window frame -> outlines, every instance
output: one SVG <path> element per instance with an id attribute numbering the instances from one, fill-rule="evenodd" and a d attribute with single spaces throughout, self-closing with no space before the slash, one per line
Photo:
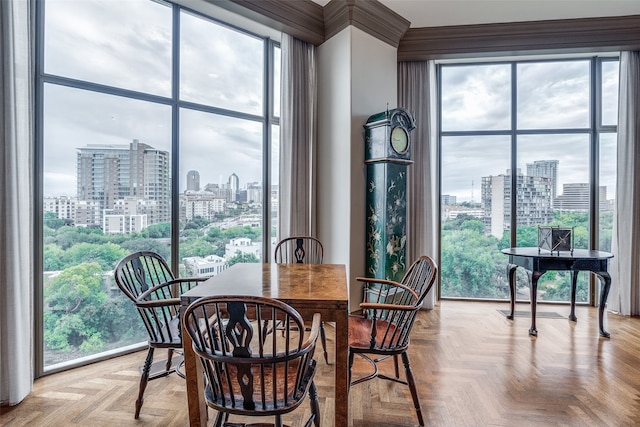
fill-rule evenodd
<path id="1" fill-rule="evenodd" d="M 201 12 L 180 4 L 166 1 L 158 1 L 171 9 L 172 17 L 171 56 L 171 96 L 165 97 L 46 73 L 44 69 L 45 43 L 45 1 L 36 2 L 35 13 L 35 97 L 35 143 L 33 160 L 34 172 L 34 192 L 32 196 L 34 211 L 34 230 L 35 240 L 33 257 L 34 275 L 34 370 L 35 378 L 146 348 L 146 342 L 96 354 L 47 367 L 44 366 L 44 294 L 43 290 L 44 246 L 44 196 L 43 192 L 44 162 L 44 91 L 47 84 L 64 86 L 98 93 L 171 106 L 171 254 L 170 265 L 179 265 L 180 202 L 179 155 L 179 117 L 181 109 L 188 109 L 260 123 L 262 127 L 262 186 L 262 214 L 263 218 L 262 237 L 262 262 L 269 262 L 271 257 L 271 179 L 271 146 L 278 141 L 272 141 L 272 126 L 280 126 L 280 118 L 274 115 L 274 103 L 275 50 L 280 48 L 280 42 L 271 37 L 216 18 L 217 8 L 204 7 Z M 256 115 L 180 100 L 179 94 L 180 64 L 180 15 L 185 12 L 261 40 L 263 44 L 263 105 L 261 115 Z M 227 16 L 223 11 L 219 14 Z"/>
<path id="2" fill-rule="evenodd" d="M 437 249 L 442 260 L 442 167 L 443 137 L 454 136 L 507 136 L 511 137 L 510 158 L 510 170 L 517 170 L 518 149 L 518 137 L 522 135 L 567 134 L 589 134 L 589 211 L 588 215 L 589 237 L 589 249 L 597 250 L 599 246 L 599 184 L 599 160 L 600 134 L 617 133 L 617 125 L 602 125 L 602 63 L 619 61 L 619 52 L 611 52 L 598 55 L 567 54 L 563 55 L 548 55 L 540 57 L 526 57 L 486 59 L 479 60 L 441 61 L 436 63 L 437 107 L 438 180 L 438 187 L 439 200 L 437 212 L 438 240 Z M 588 128 L 532 129 L 517 129 L 517 64 L 529 63 L 566 62 L 573 60 L 589 60 L 589 124 Z M 494 130 L 442 131 L 442 68 L 450 66 L 477 66 L 503 64 L 510 65 L 511 93 L 510 129 Z M 517 230 L 517 195 L 515 191 L 510 192 L 510 230 Z M 589 305 L 596 305 L 597 284 L 593 274 L 589 277 Z M 478 298 L 459 298 L 442 296 L 442 279 L 438 285 L 438 299 L 454 299 L 474 300 Z M 511 173 L 511 188 L 517 188 L 517 174 Z M 517 233 L 510 233 L 510 246 L 516 246 Z M 492 299 L 477 299 L 483 301 L 492 301 Z"/>

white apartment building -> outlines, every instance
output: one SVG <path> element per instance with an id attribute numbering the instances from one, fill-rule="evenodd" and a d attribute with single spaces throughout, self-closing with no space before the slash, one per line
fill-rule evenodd
<path id="1" fill-rule="evenodd" d="M 44 212 L 51 212 L 57 215 L 57 219 L 71 220 L 75 224 L 78 205 L 78 200 L 74 197 L 61 196 L 59 197 L 45 197 L 43 200 L 43 205 Z"/>
<path id="2" fill-rule="evenodd" d="M 214 254 L 203 257 L 187 257 L 183 259 L 187 275 L 193 277 L 211 277 L 215 276 L 223 271 L 228 267 L 225 259 Z"/>
<path id="3" fill-rule="evenodd" d="M 106 214 L 103 216 L 102 229 L 105 234 L 126 234 L 134 232 L 139 232 L 148 226 L 147 215 L 142 214 L 140 215 L 116 214 Z"/>
<path id="4" fill-rule="evenodd" d="M 523 175 L 518 169 L 516 185 L 516 205 L 517 225 L 524 226 L 547 224 L 553 219 L 552 192 L 552 179 L 544 177 Z M 482 204 L 485 214 L 484 222 L 490 233 L 498 239 L 502 238 L 504 231 L 510 230 L 511 218 L 511 210 L 509 209 L 511 197 L 511 174 L 508 170 L 506 175 L 502 175 L 482 177 Z"/>
<path id="5" fill-rule="evenodd" d="M 188 192 L 180 196 L 181 211 L 185 220 L 191 220 L 195 217 L 201 217 L 206 219 L 209 221 L 214 221 L 217 213 L 223 213 L 226 208 L 227 202 L 225 198 L 221 198 L 216 196 L 211 193 L 205 191 L 199 192 Z"/>
<path id="6" fill-rule="evenodd" d="M 237 238 L 231 239 L 229 243 L 225 245 L 225 259 L 230 259 L 239 251 L 244 254 L 252 254 L 261 260 L 262 247 L 262 243 L 253 243 L 250 238 L 239 237 L 241 238 Z"/>

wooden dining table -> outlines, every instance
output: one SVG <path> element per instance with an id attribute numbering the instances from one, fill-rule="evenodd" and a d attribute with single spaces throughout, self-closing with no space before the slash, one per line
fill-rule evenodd
<path id="1" fill-rule="evenodd" d="M 324 322 L 335 322 L 335 359 L 334 363 L 335 381 L 334 397 L 335 403 L 334 426 L 339 427 L 346 427 L 348 423 L 348 308 L 348 291 L 345 265 L 334 264 L 283 264 L 237 263 L 216 276 L 212 277 L 196 287 L 181 295 L 181 308 L 182 312 L 194 301 L 202 297 L 224 295 L 262 296 L 277 299 L 292 306 L 306 319 L 311 319 L 314 313 L 320 313 Z M 196 357 L 189 334 L 183 329 L 184 366 L 190 426 L 205 426 L 207 421 L 207 408 L 204 398 L 204 383 L 201 366 Z"/>

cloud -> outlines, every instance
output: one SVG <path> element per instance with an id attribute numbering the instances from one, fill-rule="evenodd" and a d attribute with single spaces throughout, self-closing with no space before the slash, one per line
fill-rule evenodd
<path id="1" fill-rule="evenodd" d="M 529 63 L 522 63 L 517 65 L 518 109 L 517 119 L 519 129 L 550 129 L 589 128 L 589 101 L 590 83 L 589 76 L 590 64 L 589 60 L 573 60 L 571 61 L 560 61 Z"/>
<path id="2" fill-rule="evenodd" d="M 172 9 L 166 4 L 146 0 L 108 1 L 80 0 L 50 0 L 46 4 L 45 72 L 52 74 L 165 97 L 164 103 L 152 102 L 154 97 L 139 100 L 52 84 L 45 84 L 44 167 L 46 176 L 45 195 L 76 194 L 76 150 L 89 144 L 127 145 L 134 139 L 151 146 L 180 156 L 180 189 L 189 170 L 199 170 L 202 184 L 225 182 L 233 172 L 241 178 L 241 185 L 253 181 L 262 181 L 262 133 L 263 61 L 264 39 L 245 34 L 183 11 L 181 15 L 180 75 L 181 95 L 191 101 L 253 115 L 256 120 L 247 120 L 182 109 L 180 113 L 180 154 L 171 152 L 172 116 L 170 103 L 172 67 Z"/>
<path id="3" fill-rule="evenodd" d="M 459 201 L 481 201 L 481 177 L 503 174 L 510 168 L 511 144 L 510 117 L 511 89 L 510 64 L 483 64 L 442 65 L 442 119 L 444 132 L 478 132 L 473 136 L 448 135 L 442 137 L 442 194 L 456 195 Z M 545 130 L 544 134 L 535 135 L 517 134 L 517 166 L 526 175 L 526 164 L 539 160 L 558 160 L 558 194 L 562 193 L 563 184 L 589 182 L 589 77 L 590 61 L 576 60 L 521 63 L 517 64 L 517 121 L 518 129 Z M 609 197 L 615 194 L 615 134 L 602 133 L 601 137 L 600 158 L 600 185 L 606 186 Z M 617 62 L 605 63 L 603 75 L 603 102 L 609 118 L 617 115 Z M 553 133 L 554 130 L 582 129 L 578 132 L 569 134 L 559 132 Z M 496 135 L 485 134 L 496 131 Z M 500 131 L 507 134 L 497 136 Z"/>
<path id="4" fill-rule="evenodd" d="M 447 131 L 488 130 L 504 130 L 510 128 L 510 66 L 506 64 L 466 65 L 447 66 L 442 68 L 442 130 Z"/>

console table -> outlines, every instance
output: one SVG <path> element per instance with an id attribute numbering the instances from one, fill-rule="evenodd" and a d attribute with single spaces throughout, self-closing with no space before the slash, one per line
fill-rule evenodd
<path id="1" fill-rule="evenodd" d="M 611 284 L 611 279 L 607 270 L 609 259 L 613 257 L 611 253 L 593 250 L 575 249 L 571 252 L 565 251 L 551 253 L 546 250 L 541 250 L 536 247 L 516 247 L 503 249 L 502 253 L 509 256 L 509 262 L 507 266 L 510 294 L 510 306 L 511 312 L 508 318 L 514 319 L 516 283 L 516 269 L 519 265 L 525 269 L 530 279 L 531 327 L 528 334 L 537 337 L 536 320 L 537 287 L 538 279 L 547 271 L 571 271 L 572 275 L 571 290 L 571 311 L 569 317 L 570 321 L 577 321 L 575 314 L 575 307 L 577 276 L 578 271 L 589 271 L 594 273 L 599 277 L 601 284 L 599 311 L 599 331 L 601 336 L 609 338 L 610 334 L 604 329 L 603 320 L 605 307 Z"/>

